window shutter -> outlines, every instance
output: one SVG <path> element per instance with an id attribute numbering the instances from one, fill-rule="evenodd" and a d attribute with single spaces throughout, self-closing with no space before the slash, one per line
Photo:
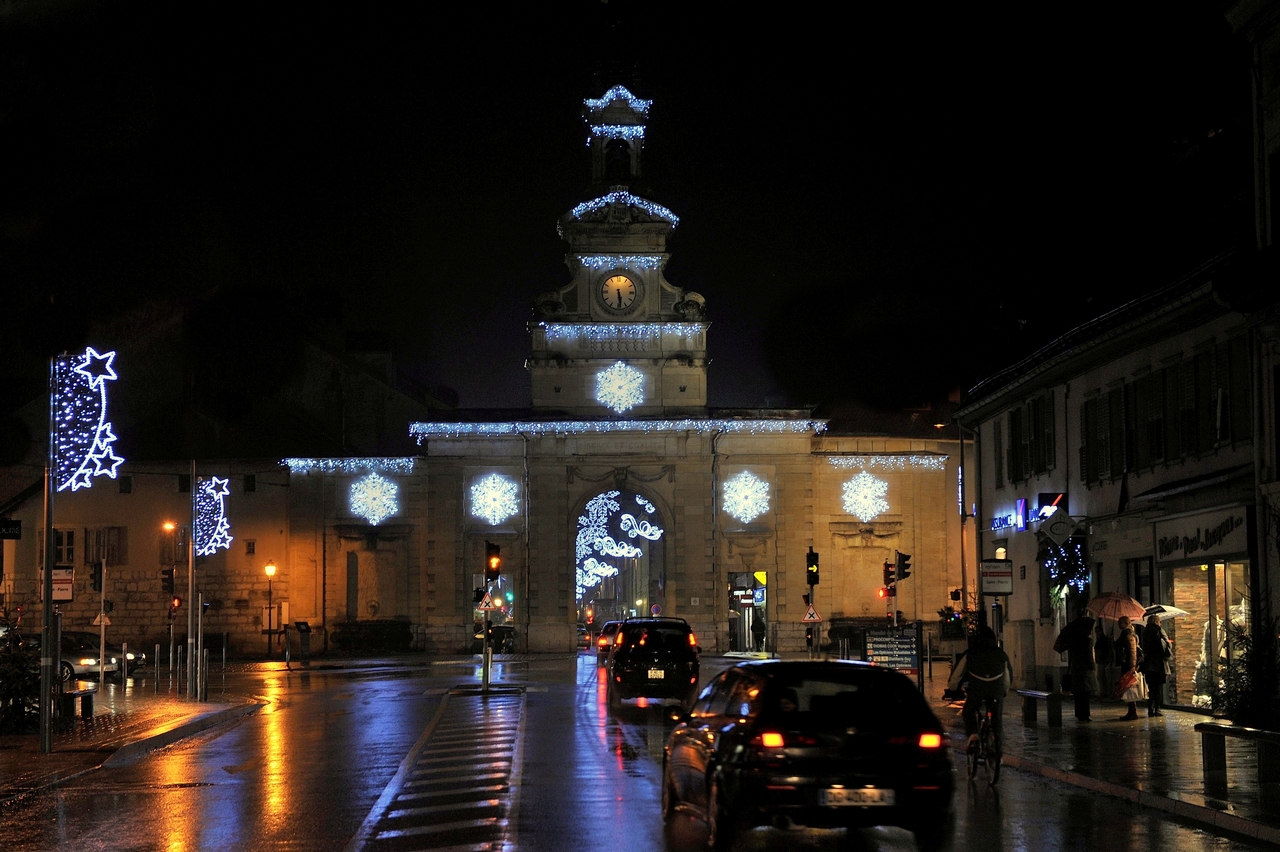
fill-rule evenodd
<path id="1" fill-rule="evenodd" d="M 1054 407 L 1054 394 L 1051 389 L 1044 397 L 1044 430 L 1043 435 L 1044 441 L 1046 470 L 1052 470 L 1056 464 L 1055 426 Z"/>
<path id="2" fill-rule="evenodd" d="M 1002 429 L 1002 423 L 998 417 L 993 423 L 994 463 L 994 475 L 995 487 L 999 488 L 1004 486 L 1004 451 Z"/>

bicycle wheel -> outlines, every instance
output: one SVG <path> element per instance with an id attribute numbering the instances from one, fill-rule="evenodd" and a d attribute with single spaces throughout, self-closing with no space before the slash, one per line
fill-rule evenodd
<path id="1" fill-rule="evenodd" d="M 971 780 L 976 777 L 980 762 L 980 742 L 970 747 L 968 751 L 968 776 Z"/>
<path id="2" fill-rule="evenodd" d="M 983 726 L 981 749 L 983 753 L 988 782 L 990 786 L 995 786 L 999 778 L 1001 762 L 1001 757 L 998 744 L 993 726 L 988 723 Z"/>

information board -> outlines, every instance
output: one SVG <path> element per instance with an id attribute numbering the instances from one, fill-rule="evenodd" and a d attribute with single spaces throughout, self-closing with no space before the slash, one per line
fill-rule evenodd
<path id="1" fill-rule="evenodd" d="M 988 559 L 982 561 L 980 566 L 981 578 L 981 595 L 1011 595 L 1013 591 L 1013 565 L 1011 560 Z"/>
<path id="2" fill-rule="evenodd" d="M 905 628 L 867 628 L 864 633 L 865 640 L 864 660 L 883 666 L 893 668 L 913 675 L 919 673 L 919 657 L 916 625 Z"/>

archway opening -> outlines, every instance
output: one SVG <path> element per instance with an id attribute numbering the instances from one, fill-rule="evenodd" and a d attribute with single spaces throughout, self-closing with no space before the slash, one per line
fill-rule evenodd
<path id="1" fill-rule="evenodd" d="M 591 625 L 661 610 L 665 602 L 665 573 L 663 569 L 662 547 L 657 546 L 665 532 L 655 505 L 639 493 L 611 490 L 600 493 L 588 501 L 578 519 L 575 552 L 575 590 L 580 624 Z"/>

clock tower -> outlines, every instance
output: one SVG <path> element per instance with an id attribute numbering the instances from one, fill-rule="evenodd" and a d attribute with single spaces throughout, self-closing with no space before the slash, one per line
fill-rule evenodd
<path id="1" fill-rule="evenodd" d="M 583 101 L 591 155 L 592 197 L 560 217 L 557 231 L 570 247 L 565 259 L 572 275 L 569 284 L 538 297 L 535 306 L 539 319 L 531 324 L 532 352 L 529 362 L 535 410 L 556 411 L 584 418 L 686 417 L 706 415 L 706 323 L 703 297 L 671 285 L 664 277 L 667 239 L 679 218 L 666 208 L 635 193 L 643 173 L 643 145 L 651 101 L 640 99 L 619 84 L 599 98 Z"/>

